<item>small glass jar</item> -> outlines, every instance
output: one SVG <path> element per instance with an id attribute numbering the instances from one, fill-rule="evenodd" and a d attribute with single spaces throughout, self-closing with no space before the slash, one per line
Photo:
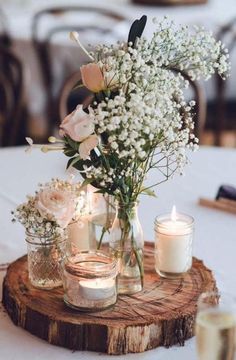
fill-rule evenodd
<path id="1" fill-rule="evenodd" d="M 41 288 L 47 290 L 49 290 L 62 285 L 63 262 L 66 255 L 67 249 L 67 237 L 65 232 L 62 235 L 55 237 L 55 235 L 50 237 L 42 236 L 26 232 L 26 238 L 28 253 L 28 265 L 29 279 L 31 283 L 34 287 Z"/>
<path id="2" fill-rule="evenodd" d="M 173 221 L 170 214 L 162 215 L 156 218 L 155 223 L 155 269 L 160 276 L 168 278 L 176 278 L 187 272 L 192 267 L 192 248 L 194 225 L 194 219 L 190 216 L 184 214 L 178 213 Z"/>
<path id="3" fill-rule="evenodd" d="M 93 251 L 89 251 L 85 252 L 81 252 L 66 259 L 64 266 L 63 278 L 64 292 L 65 292 L 64 299 L 65 303 L 70 307 L 74 308 L 81 311 L 96 311 L 105 309 L 115 304 L 117 300 L 117 288 L 116 284 L 117 270 L 117 262 L 105 253 Z"/>

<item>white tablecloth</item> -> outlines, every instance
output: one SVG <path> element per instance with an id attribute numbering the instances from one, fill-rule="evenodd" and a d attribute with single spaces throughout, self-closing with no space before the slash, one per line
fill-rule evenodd
<path id="1" fill-rule="evenodd" d="M 219 289 L 236 293 L 235 261 L 236 257 L 236 216 L 215 210 L 200 207 L 197 203 L 199 197 L 204 196 L 213 199 L 219 186 L 224 183 L 236 185 L 236 150 L 203 147 L 197 153 L 191 154 L 191 162 L 186 169 L 186 175 L 182 177 L 177 177 L 161 185 L 157 190 L 158 199 L 144 196 L 141 200 L 139 215 L 144 231 L 146 239 L 152 240 L 154 236 L 153 225 L 155 216 L 164 212 L 169 212 L 174 203 L 178 210 L 191 215 L 195 218 L 196 226 L 194 246 L 194 255 L 204 260 L 205 264 L 214 270 Z M 39 182 L 44 182 L 55 176 L 65 176 L 64 170 L 67 159 L 61 154 L 55 153 L 44 154 L 39 151 L 35 150 L 30 154 L 25 154 L 23 147 L 15 148 L 0 149 L 0 264 L 12 261 L 26 252 L 26 248 L 24 240 L 24 230 L 20 224 L 12 224 L 10 211 L 19 203 L 25 200 L 26 194 L 33 193 Z M 101 355 L 95 353 L 81 352 L 72 353 L 68 350 L 50 345 L 15 326 L 4 312 L 0 308 L 0 360 L 33 360 L 49 359 L 66 360 L 79 358 L 87 360 L 92 359 L 101 359 Z M 195 339 L 190 339 L 182 349 L 176 346 L 170 349 L 159 348 L 142 354 L 127 355 L 119 357 L 121 359 L 134 360 L 195 360 Z M 0 271 L 0 287 L 4 273 Z"/>

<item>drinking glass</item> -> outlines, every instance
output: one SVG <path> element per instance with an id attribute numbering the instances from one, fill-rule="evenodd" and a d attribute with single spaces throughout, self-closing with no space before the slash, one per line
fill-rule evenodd
<path id="1" fill-rule="evenodd" d="M 203 293 L 198 300 L 198 309 L 196 321 L 196 338 L 198 357 L 199 360 L 235 360 L 235 348 L 236 326 L 236 298 L 232 295 L 224 293 L 212 292 L 207 293 Z"/>

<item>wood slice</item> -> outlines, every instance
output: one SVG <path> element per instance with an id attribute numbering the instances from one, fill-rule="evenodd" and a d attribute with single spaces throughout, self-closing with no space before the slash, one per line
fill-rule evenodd
<path id="1" fill-rule="evenodd" d="M 202 261 L 194 258 L 192 269 L 182 277 L 174 280 L 164 279 L 157 275 L 154 268 L 154 251 L 153 244 L 145 243 L 145 285 L 143 291 L 130 296 L 120 296 L 117 303 L 114 307 L 101 312 L 91 313 L 80 313 L 67 307 L 63 301 L 63 289 L 59 288 L 52 291 L 40 290 L 33 287 L 28 280 L 27 257 L 25 256 L 12 263 L 9 267 L 3 283 L 3 303 L 9 315 L 14 323 L 22 327 L 31 333 L 53 344 L 76 350 L 87 350 L 103 352 L 110 354 L 138 353 L 161 346 L 169 347 L 175 344 L 184 345 L 185 340 L 194 335 L 194 325 L 196 313 L 196 303 L 199 296 L 202 292 L 216 290 L 216 284 L 211 271 L 205 267 Z"/>

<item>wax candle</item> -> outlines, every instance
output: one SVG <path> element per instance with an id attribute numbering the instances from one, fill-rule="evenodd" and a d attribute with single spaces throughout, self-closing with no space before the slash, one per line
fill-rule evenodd
<path id="1" fill-rule="evenodd" d="M 92 224 L 91 224 L 89 215 L 84 215 L 86 216 L 81 216 L 79 219 L 74 221 L 69 224 L 67 229 L 68 231 L 68 237 L 72 253 L 76 253 L 79 251 L 91 250 L 96 248 L 96 240 Z"/>
<path id="2" fill-rule="evenodd" d="M 118 271 L 117 270 L 117 262 L 108 255 L 101 252 L 90 251 L 88 252 L 82 252 L 67 258 L 64 268 L 63 280 L 64 292 L 65 290 L 64 300 L 67 305 L 82 311 L 94 311 L 103 309 L 115 304 L 117 298 L 116 279 Z"/>
<path id="3" fill-rule="evenodd" d="M 91 223 L 91 206 L 92 192 L 89 190 L 81 196 L 82 192 L 81 192 L 75 215 L 75 219 L 69 224 L 67 229 L 68 233 L 68 239 L 73 255 L 79 251 L 91 250 L 96 248 L 96 240 L 94 231 L 93 227 Z"/>
<path id="4" fill-rule="evenodd" d="M 115 284 L 114 279 L 108 278 L 110 279 L 103 279 L 97 278 L 99 279 L 91 280 L 81 280 L 79 286 L 80 284 L 80 288 L 81 296 L 86 299 L 93 300 L 99 300 L 106 299 L 114 295 L 115 295 L 116 288 L 115 290 Z"/>
<path id="5" fill-rule="evenodd" d="M 155 267 L 157 272 L 164 277 L 175 277 L 184 273 L 190 269 L 192 264 L 192 250 L 193 228 L 194 221 L 192 217 L 184 214 L 177 214 L 174 206 L 171 214 L 163 215 L 156 218 L 155 223 Z"/>

